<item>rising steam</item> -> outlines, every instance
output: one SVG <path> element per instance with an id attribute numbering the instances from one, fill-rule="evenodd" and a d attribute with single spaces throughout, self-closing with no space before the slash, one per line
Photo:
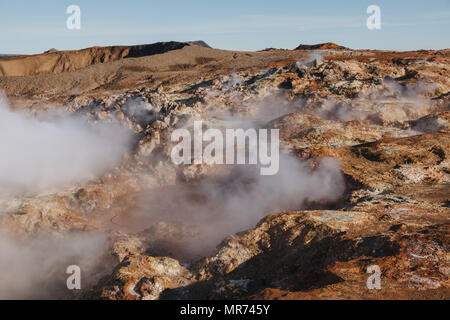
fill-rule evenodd
<path id="1" fill-rule="evenodd" d="M 107 253 L 107 236 L 103 234 L 80 233 L 61 236 L 46 234 L 41 234 L 32 239 L 20 240 L 0 233 L 0 299 L 49 299 L 74 298 L 75 292 L 69 291 L 66 285 L 66 280 L 69 276 L 66 272 L 68 266 L 75 265 L 80 267 L 82 274 L 81 281 L 82 289 L 96 282 L 99 277 L 110 271 L 109 264 L 104 262 L 110 258 Z"/>
<path id="2" fill-rule="evenodd" d="M 5 98 L 0 96 L 0 193 L 14 194 L 43 191 L 48 189 L 60 187 L 89 179 L 94 178 L 117 165 L 127 148 L 130 136 L 126 130 L 118 125 L 96 123 L 95 126 L 88 124 L 86 120 L 80 117 L 68 116 L 48 117 L 44 119 L 32 118 L 20 113 L 11 111 Z"/>

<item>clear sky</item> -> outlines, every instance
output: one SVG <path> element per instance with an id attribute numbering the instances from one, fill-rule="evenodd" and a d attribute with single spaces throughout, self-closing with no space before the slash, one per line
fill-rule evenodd
<path id="1" fill-rule="evenodd" d="M 308 44 L 331 42 L 353 48 L 405 50 L 426 49 L 441 49 L 450 47 L 450 0 L 312 0 L 308 1 L 296 0 L 167 0 L 163 1 L 145 0 L 28 0 L 0 0 L 0 54 L 26 54 L 42 52 L 51 48 L 62 49 L 78 49 L 92 46 L 140 44 L 174 40 L 179 41 L 203 40 L 215 48 L 239 50 L 258 50 L 271 47 L 292 49 L 301 43 Z M 67 7 L 73 3 L 81 8 L 81 30 L 70 30 L 66 29 Z M 373 3 L 381 8 L 381 30 L 368 30 L 366 26 L 367 15 L 366 8 Z"/>

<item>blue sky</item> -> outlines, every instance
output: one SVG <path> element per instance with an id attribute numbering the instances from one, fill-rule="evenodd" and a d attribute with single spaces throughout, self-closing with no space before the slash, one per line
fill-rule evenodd
<path id="1" fill-rule="evenodd" d="M 64 49 L 78 49 L 92 46 L 140 44 L 174 40 L 178 41 L 203 40 L 215 48 L 235 50 L 258 50 L 270 47 L 294 49 L 300 43 L 309 44 L 325 42 L 333 42 L 353 48 L 405 50 L 450 48 L 450 0 L 337 0 L 324 1 L 280 0 L 276 1 L 256 0 L 168 0 L 164 1 L 144 0 L 112 1 L 94 0 L 15 0 L 0 2 L 0 53 L 39 53 L 51 48 Z M 368 30 L 366 26 L 366 8 L 373 4 L 381 7 L 382 30 Z M 66 8 L 73 3 L 81 8 L 81 30 L 67 30 L 66 25 Z"/>

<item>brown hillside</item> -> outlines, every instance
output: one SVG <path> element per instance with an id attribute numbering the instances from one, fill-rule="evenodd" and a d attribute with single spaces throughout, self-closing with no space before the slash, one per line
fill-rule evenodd
<path id="1" fill-rule="evenodd" d="M 186 46 L 197 45 L 208 47 L 207 44 L 201 41 L 195 42 L 161 42 L 147 45 L 125 46 L 97 47 L 93 47 L 81 50 L 59 51 L 53 49 L 41 54 L 27 56 L 8 58 L 0 61 L 0 75 L 5 76 L 19 76 L 68 72 L 74 71 L 90 65 L 115 61 L 126 58 L 134 58 L 164 53 L 169 51 L 181 49 Z"/>

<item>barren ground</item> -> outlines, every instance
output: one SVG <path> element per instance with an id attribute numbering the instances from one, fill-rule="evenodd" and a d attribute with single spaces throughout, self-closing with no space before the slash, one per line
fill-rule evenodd
<path id="1" fill-rule="evenodd" d="M 33 291 L 32 297 L 108 299 L 242 299 L 449 299 L 450 133 L 450 50 L 399 52 L 353 50 L 331 46 L 285 50 L 272 49 L 258 52 L 239 52 L 219 50 L 196 44 L 168 43 L 148 48 L 113 47 L 64 52 L 51 52 L 36 56 L 1 58 L 0 65 L 0 88 L 7 96 L 13 110 L 33 115 L 49 110 L 85 116 L 93 123 L 117 121 L 133 132 L 132 144 L 118 166 L 99 177 L 47 192 L 15 195 L 0 195 L 0 225 L 3 234 L 26 243 L 33 243 L 43 233 L 63 239 L 73 234 L 106 234 L 107 247 L 95 256 L 104 268 L 90 267 L 91 276 L 80 294 L 70 295 L 57 285 L 48 285 L 48 292 Z M 174 165 L 171 160 L 171 133 L 175 128 L 189 127 L 193 120 L 202 120 L 206 127 L 226 127 L 229 122 L 245 121 L 261 128 L 279 129 L 283 155 L 301 166 L 284 167 L 286 178 L 268 181 L 254 177 L 247 167 L 211 165 Z M 382 271 L 381 290 L 369 290 L 366 285 L 367 266 L 378 265 Z M 22 293 L 10 292 L 0 287 L 0 297 L 22 297 Z M 325 165 L 330 157 L 339 164 L 336 170 Z M 327 196 L 320 192 L 332 183 L 336 183 Z M 45 251 L 41 259 L 58 253 Z M 10 253 L 0 250 L 3 259 Z"/>

